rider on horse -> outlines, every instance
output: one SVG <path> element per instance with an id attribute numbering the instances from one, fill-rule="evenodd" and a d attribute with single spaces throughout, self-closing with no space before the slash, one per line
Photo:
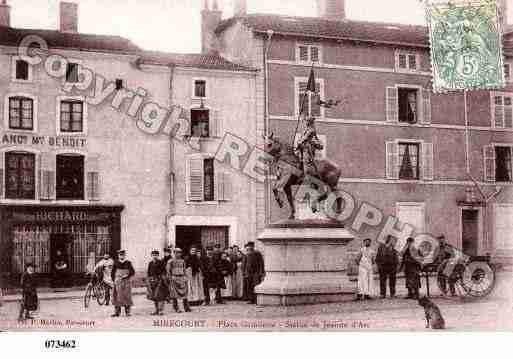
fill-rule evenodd
<path id="1" fill-rule="evenodd" d="M 316 117 L 309 117 L 306 121 L 306 127 L 302 134 L 297 143 L 297 150 L 299 154 L 303 168 L 302 169 L 305 176 L 307 175 L 319 178 L 319 175 L 317 167 L 315 163 L 315 154 L 317 150 L 322 150 L 323 146 L 317 135 L 314 123 Z"/>

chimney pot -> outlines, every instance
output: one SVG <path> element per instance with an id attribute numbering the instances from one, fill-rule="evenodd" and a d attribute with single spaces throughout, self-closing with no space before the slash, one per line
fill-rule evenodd
<path id="1" fill-rule="evenodd" d="M 2 0 L 2 2 L 0 5 L 0 26 L 10 27 L 10 6 L 8 5 L 6 0 Z"/>
<path id="2" fill-rule="evenodd" d="M 74 3 L 66 2 L 60 2 L 60 31 L 65 32 L 78 32 L 78 4 Z"/>
<path id="3" fill-rule="evenodd" d="M 332 20 L 341 21 L 345 19 L 345 0 L 317 0 L 318 9 L 319 13 L 319 16 L 328 20 Z"/>
<path id="4" fill-rule="evenodd" d="M 247 0 L 235 0 L 234 5 L 234 17 L 241 17 L 246 15 L 247 13 Z"/>

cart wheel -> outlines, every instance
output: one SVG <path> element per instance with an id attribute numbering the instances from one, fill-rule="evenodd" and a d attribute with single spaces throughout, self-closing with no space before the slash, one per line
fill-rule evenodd
<path id="1" fill-rule="evenodd" d="M 87 308 L 88 308 L 93 292 L 93 286 L 90 282 L 85 289 L 84 300 L 84 307 Z"/>
<path id="2" fill-rule="evenodd" d="M 97 300 L 98 304 L 101 305 L 105 304 L 106 297 L 105 293 L 105 289 L 103 285 L 99 284 L 94 287 L 96 300 Z"/>
<path id="3" fill-rule="evenodd" d="M 479 262 L 475 261 L 468 264 L 465 268 L 460 282 L 467 294 L 473 297 L 483 297 L 491 293 L 495 285 L 496 275 L 494 266 L 486 262 Z"/>

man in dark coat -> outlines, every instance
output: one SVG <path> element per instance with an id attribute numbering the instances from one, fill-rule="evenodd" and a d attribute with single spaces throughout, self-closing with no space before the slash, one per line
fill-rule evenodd
<path id="1" fill-rule="evenodd" d="M 447 282 L 449 285 L 449 290 L 452 296 L 456 296 L 456 291 L 455 284 L 458 277 L 458 273 L 457 270 L 452 270 L 448 277 L 445 272 L 448 265 L 452 265 L 451 259 L 454 255 L 451 247 L 447 244 L 445 240 L 445 236 L 443 234 L 437 237 L 439 244 L 438 254 L 436 260 L 435 260 L 439 267 L 438 269 L 439 273 L 439 283 L 443 296 L 447 295 Z"/>
<path id="2" fill-rule="evenodd" d="M 159 258 L 159 251 L 155 250 L 151 253 L 153 259 L 149 262 L 147 272 L 148 299 L 154 302 L 155 310 L 151 315 L 163 315 L 165 301 L 169 295 L 164 277 L 166 273 L 165 266 L 163 262 Z"/>
<path id="3" fill-rule="evenodd" d="M 394 247 L 394 242 L 393 237 L 389 235 L 386 239 L 385 243 L 381 243 L 378 249 L 375 261 L 378 267 L 380 286 L 380 292 L 381 298 L 386 298 L 386 289 L 387 279 L 389 282 L 390 296 L 392 299 L 395 295 L 396 289 L 396 274 L 398 267 L 398 254 Z"/>
<path id="4" fill-rule="evenodd" d="M 135 273 L 132 263 L 126 259 L 126 251 L 122 250 L 118 250 L 118 259 L 114 263 L 111 276 L 114 283 L 113 298 L 112 302 L 115 307 L 115 312 L 111 317 L 119 317 L 121 313 L 121 307 L 124 307 L 126 316 L 131 316 L 130 309 L 133 304 L 131 279 Z"/>
<path id="5" fill-rule="evenodd" d="M 218 272 L 217 263 L 215 259 L 214 254 L 211 247 L 207 247 L 205 256 L 201 257 L 201 271 L 203 274 L 203 284 L 205 300 L 204 305 L 209 305 L 211 298 L 210 293 L 210 289 L 215 289 L 215 299 L 218 304 L 223 304 L 221 293 L 221 289 L 225 288 L 224 281 L 222 274 Z"/>
<path id="6" fill-rule="evenodd" d="M 420 280 L 420 275 L 421 265 L 417 259 L 420 258 L 420 254 L 418 250 L 414 247 L 414 239 L 410 237 L 408 239 L 402 255 L 402 263 L 401 268 L 404 268 L 405 279 L 408 292 L 406 299 L 419 299 L 419 290 L 421 285 Z"/>
<path id="7" fill-rule="evenodd" d="M 247 242 L 247 254 L 244 260 L 243 267 L 243 275 L 246 282 L 247 288 L 248 304 L 256 304 L 256 300 L 255 287 L 262 282 L 265 276 L 264 260 L 262 255 L 259 251 L 255 250 L 255 246 L 254 242 Z"/>

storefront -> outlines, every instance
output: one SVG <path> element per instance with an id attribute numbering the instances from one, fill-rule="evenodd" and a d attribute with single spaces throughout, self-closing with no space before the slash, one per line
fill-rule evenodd
<path id="1" fill-rule="evenodd" d="M 113 253 L 120 248 L 120 241 L 121 213 L 124 206 L 83 205 L 79 206 L 49 205 L 11 205 L 1 204 L 0 209 L 0 270 L 9 281 L 17 281 L 26 263 L 33 263 L 37 272 L 44 281 L 50 278 L 53 266 L 59 251 L 68 264 L 70 276 L 77 279 L 83 278 L 88 266 L 97 261 L 105 253 Z"/>

